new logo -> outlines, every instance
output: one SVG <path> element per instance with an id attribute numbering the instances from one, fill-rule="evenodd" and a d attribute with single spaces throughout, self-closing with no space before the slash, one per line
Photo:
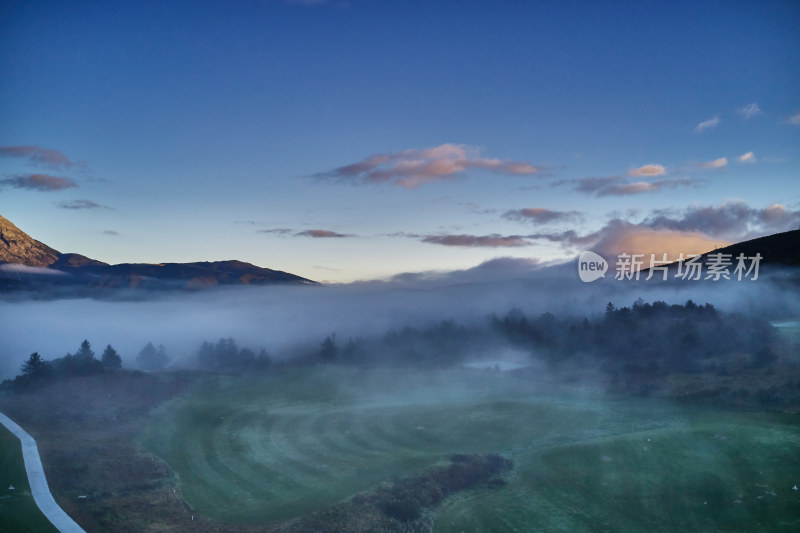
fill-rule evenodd
<path id="1" fill-rule="evenodd" d="M 578 262 L 578 273 L 582 282 L 591 282 L 603 277 L 608 269 L 608 263 L 603 257 L 596 253 L 591 251 L 583 251 L 579 257 Z"/>

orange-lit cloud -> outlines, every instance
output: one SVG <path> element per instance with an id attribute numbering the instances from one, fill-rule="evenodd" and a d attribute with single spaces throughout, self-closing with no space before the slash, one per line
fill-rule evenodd
<path id="1" fill-rule="evenodd" d="M 430 182 L 450 179 L 471 169 L 480 169 L 496 173 L 511 175 L 529 175 L 538 172 L 538 168 L 526 162 L 504 160 L 479 157 L 479 149 L 472 147 L 448 143 L 436 147 L 424 149 L 412 149 L 399 152 L 373 155 L 361 161 L 340 167 L 330 172 L 317 174 L 316 177 L 345 179 L 360 183 L 389 183 L 411 189 Z"/>
<path id="2" fill-rule="evenodd" d="M 744 154 L 738 157 L 737 160 L 741 163 L 757 163 L 757 159 L 752 151 Z"/>
<path id="3" fill-rule="evenodd" d="M 632 177 L 653 177 L 657 176 L 664 175 L 666 171 L 665 167 L 659 164 L 648 164 L 628 171 L 628 175 Z"/>
<path id="4" fill-rule="evenodd" d="M 701 167 L 711 169 L 718 169 L 726 167 L 728 163 L 727 157 L 721 157 L 711 161 L 705 162 L 700 164 Z"/>
<path id="5" fill-rule="evenodd" d="M 685 258 L 690 255 L 698 255 L 712 250 L 718 247 L 726 246 L 731 243 L 723 240 L 715 240 L 701 233 L 695 232 L 683 232 L 671 230 L 639 229 L 634 227 L 627 231 L 610 235 L 598 245 L 598 249 L 607 254 L 615 255 L 620 253 L 637 254 L 645 254 L 645 258 L 649 258 L 651 254 L 656 254 L 656 259 L 662 259 L 662 254 L 667 253 L 667 260 L 675 260 L 683 253 Z"/>
<path id="6" fill-rule="evenodd" d="M 40 191 L 56 191 L 65 189 L 78 187 L 77 183 L 70 178 L 53 176 L 45 174 L 27 174 L 4 179 L 0 181 L 0 187 L 4 186 L 8 186 L 21 189 L 26 189 Z"/>

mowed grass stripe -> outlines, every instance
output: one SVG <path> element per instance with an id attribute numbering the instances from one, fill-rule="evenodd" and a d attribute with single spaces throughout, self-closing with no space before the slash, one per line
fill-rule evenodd
<path id="1" fill-rule="evenodd" d="M 752 531 L 756 532 L 797 531 L 800 524 L 800 495 L 792 490 L 793 480 L 800 477 L 800 437 L 796 423 L 789 417 L 772 418 L 768 428 L 757 416 L 722 412 L 714 420 L 646 432 L 638 432 L 524 452 L 515 456 L 517 467 L 512 484 L 500 490 L 485 492 L 472 500 L 454 500 L 437 518 L 434 530 L 441 533 L 469 530 L 520 531 L 536 530 L 560 532 L 587 531 Z"/>
<path id="2" fill-rule="evenodd" d="M 321 367 L 294 373 L 284 382 L 280 377 L 240 378 L 226 377 L 164 407 L 144 442 L 179 474 L 187 501 L 199 511 L 222 521 L 260 523 L 296 517 L 332 504 L 394 477 L 412 474 L 452 453 L 501 452 L 516 462 L 509 486 L 459 496 L 443 510 L 436 522 L 438 531 L 488 530 L 495 531 L 661 531 L 692 528 L 725 531 L 730 522 L 703 515 L 705 501 L 714 506 L 738 490 L 757 498 L 747 480 L 776 475 L 778 462 L 786 470 L 782 482 L 794 475 L 799 483 L 800 438 L 796 421 L 680 407 L 658 400 L 615 401 L 597 394 L 551 395 L 542 386 L 502 374 L 431 370 L 422 381 L 377 370 L 365 386 L 344 369 Z M 767 531 L 759 523 L 780 529 L 784 521 L 800 526 L 784 507 L 775 508 L 777 518 L 768 518 L 746 503 L 747 513 L 737 512 L 751 531 Z M 436 375 L 445 376 L 448 389 L 438 397 L 441 381 Z M 217 422 L 198 422 L 198 418 L 217 416 Z M 768 496 L 756 501 L 769 506 Z"/>

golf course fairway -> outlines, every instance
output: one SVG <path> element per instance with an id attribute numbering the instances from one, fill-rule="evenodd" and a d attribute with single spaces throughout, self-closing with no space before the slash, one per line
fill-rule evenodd
<path id="1" fill-rule="evenodd" d="M 387 480 L 412 475 L 454 453 L 498 453 L 514 461 L 507 485 L 461 492 L 439 507 L 434 524 L 435 531 L 800 531 L 800 475 L 800 427 L 797 416 L 737 412 L 688 406 L 655 399 L 606 396 L 593 386 L 560 387 L 506 373 L 466 369 L 358 369 L 319 366 L 246 377 L 210 375 L 188 394 L 162 405 L 141 440 L 145 447 L 164 460 L 177 475 L 183 496 L 197 512 L 224 523 L 261 524 L 298 517 L 336 503 Z"/>

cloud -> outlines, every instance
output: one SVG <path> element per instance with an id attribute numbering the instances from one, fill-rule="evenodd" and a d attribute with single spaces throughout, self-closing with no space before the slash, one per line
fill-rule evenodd
<path id="1" fill-rule="evenodd" d="M 560 232 L 543 232 L 527 235 L 526 238 L 533 240 L 543 240 L 561 245 L 565 247 L 587 247 L 597 242 L 600 235 L 599 231 L 590 233 L 583 235 L 578 234 L 574 229 Z"/>
<path id="2" fill-rule="evenodd" d="M 790 124 L 800 126 L 800 113 L 797 113 L 789 118 L 788 121 Z"/>
<path id="3" fill-rule="evenodd" d="M 628 176 L 635 177 L 653 177 L 663 175 L 666 171 L 665 167 L 659 164 L 648 164 L 641 167 L 629 170 L 628 172 Z"/>
<path id="4" fill-rule="evenodd" d="M 472 202 L 463 202 L 458 204 L 463 207 L 464 207 L 468 210 L 473 213 L 482 215 L 493 214 L 497 214 L 497 209 L 485 208 L 480 207 L 479 205 Z"/>
<path id="5" fill-rule="evenodd" d="M 53 176 L 45 174 L 26 174 L 12 177 L 0 180 L 0 187 L 4 186 L 8 186 L 21 189 L 26 189 L 40 191 L 56 191 L 65 189 L 78 187 L 77 183 L 70 178 Z"/>
<path id="6" fill-rule="evenodd" d="M 287 228 L 274 228 L 272 229 L 265 229 L 257 230 L 257 233 L 271 234 L 284 235 L 293 234 L 295 230 Z"/>
<path id="7" fill-rule="evenodd" d="M 531 241 L 541 240 L 558 244 L 570 251 L 591 249 L 603 254 L 632 253 L 669 253 L 668 258 L 676 258 L 678 253 L 691 254 L 702 253 L 728 244 L 796 228 L 800 222 L 800 210 L 791 210 L 780 204 L 773 204 L 764 208 L 754 208 L 741 201 L 730 201 L 717 206 L 691 206 L 683 210 L 671 209 L 652 210 L 649 215 L 637 222 L 613 218 L 597 231 L 580 234 L 573 230 L 558 232 L 542 232 L 524 236 Z"/>
<path id="8" fill-rule="evenodd" d="M 31 274 L 54 275 L 66 275 L 66 273 L 58 270 L 44 267 L 36 267 L 13 263 L 7 263 L 0 265 L 0 271 L 18 274 Z"/>
<path id="9" fill-rule="evenodd" d="M 752 151 L 746 153 L 742 155 L 737 158 L 737 161 L 741 163 L 757 163 L 757 159 Z"/>
<path id="10" fill-rule="evenodd" d="M 656 210 L 641 223 L 645 226 L 656 229 L 668 229 L 682 231 L 701 232 L 711 236 L 737 240 L 794 229 L 800 222 L 800 210 L 791 210 L 780 204 L 774 204 L 762 209 L 754 208 L 742 201 L 729 201 L 717 206 L 692 206 L 681 212 L 675 212 L 671 210 Z"/>
<path id="11" fill-rule="evenodd" d="M 714 117 L 704 121 L 698 124 L 695 129 L 696 132 L 701 132 L 707 129 L 711 129 L 716 127 L 720 122 L 719 117 Z"/>
<path id="12" fill-rule="evenodd" d="M 618 224 L 607 226 L 600 241 L 596 244 L 596 248 L 607 254 L 618 254 L 623 252 L 631 254 L 644 254 L 645 258 L 649 260 L 651 254 L 656 254 L 656 260 L 663 260 L 663 254 L 667 253 L 667 260 L 676 260 L 684 253 L 684 257 L 698 255 L 729 244 L 727 241 L 715 240 L 701 233 L 651 229 L 629 224 Z"/>
<path id="13" fill-rule="evenodd" d="M 746 119 L 750 119 L 763 114 L 763 112 L 760 108 L 758 104 L 754 102 L 737 109 L 737 111 L 742 117 Z"/>
<path id="14" fill-rule="evenodd" d="M 726 167 L 728 163 L 727 157 L 722 157 L 716 159 L 712 161 L 700 163 L 701 168 L 714 169 L 718 169 Z"/>
<path id="15" fill-rule="evenodd" d="M 29 163 L 39 166 L 45 166 L 53 168 L 67 168 L 75 166 L 82 166 L 82 164 L 73 162 L 64 154 L 56 150 L 31 145 L 23 146 L 0 146 L 0 157 L 19 158 L 27 159 Z"/>
<path id="16" fill-rule="evenodd" d="M 697 186 L 702 180 L 682 178 L 660 180 L 651 182 L 629 182 L 624 176 L 610 176 L 597 178 L 583 178 L 576 180 L 570 180 L 566 182 L 559 182 L 555 184 L 570 183 L 575 184 L 574 190 L 594 195 L 598 197 L 609 196 L 626 196 L 681 187 Z"/>
<path id="17" fill-rule="evenodd" d="M 522 236 L 517 235 L 507 236 L 503 236 L 495 234 L 481 236 L 462 234 L 451 234 L 449 235 L 431 235 L 421 238 L 422 242 L 447 246 L 464 247 L 487 247 L 491 248 L 508 247 L 521 247 L 531 245 L 531 242 Z"/>
<path id="18" fill-rule="evenodd" d="M 702 233 L 667 229 L 653 229 L 642 223 L 638 224 L 618 219 L 612 219 L 599 230 L 582 235 L 572 230 L 559 233 L 542 233 L 528 236 L 528 238 L 558 243 L 565 249 L 571 251 L 591 249 L 607 257 L 621 253 L 643 253 L 648 257 L 652 253 L 659 254 L 668 253 L 668 258 L 677 258 L 680 253 L 689 254 L 699 254 L 710 250 L 719 245 L 722 241 L 712 239 Z"/>
<path id="19" fill-rule="evenodd" d="M 476 266 L 462 270 L 450 271 L 435 271 L 407 272 L 395 275 L 386 281 L 390 283 L 410 286 L 421 286 L 430 285 L 435 286 L 473 283 L 492 282 L 525 278 L 543 266 L 537 258 L 498 257 L 483 262 Z"/>
<path id="20" fill-rule="evenodd" d="M 536 224 L 544 224 L 554 222 L 571 221 L 580 218 L 580 213 L 577 211 L 558 211 L 535 207 L 508 211 L 501 216 L 510 220 L 530 222 Z"/>
<path id="21" fill-rule="evenodd" d="M 356 235 L 348 234 L 343 234 L 328 230 L 320 229 L 315 229 L 300 231 L 288 228 L 274 228 L 270 229 L 263 229 L 257 230 L 257 233 L 269 234 L 283 236 L 294 236 L 318 238 L 338 238 L 353 237 Z"/>
<path id="22" fill-rule="evenodd" d="M 421 149 L 412 149 L 393 153 L 377 154 L 358 162 L 337 168 L 332 171 L 315 175 L 315 177 L 343 179 L 358 183 L 389 183 L 411 189 L 416 188 L 426 183 L 451 179 L 471 169 L 481 169 L 496 173 L 511 175 L 529 175 L 538 172 L 538 168 L 526 162 L 511 161 L 479 157 L 479 149 L 472 147 L 447 143 L 433 148 Z"/>
<path id="23" fill-rule="evenodd" d="M 328 230 L 318 229 L 313 229 L 296 233 L 297 236 L 305 236 L 315 238 L 338 238 L 351 237 L 354 235 L 343 234 Z"/>
<path id="24" fill-rule="evenodd" d="M 60 208 L 76 210 L 83 209 L 113 209 L 108 206 L 100 204 L 90 200 L 75 200 L 71 201 L 64 201 L 57 204 Z"/>
<path id="25" fill-rule="evenodd" d="M 102 233 L 109 236 L 117 236 L 120 234 L 116 231 L 112 230 L 104 230 Z"/>

